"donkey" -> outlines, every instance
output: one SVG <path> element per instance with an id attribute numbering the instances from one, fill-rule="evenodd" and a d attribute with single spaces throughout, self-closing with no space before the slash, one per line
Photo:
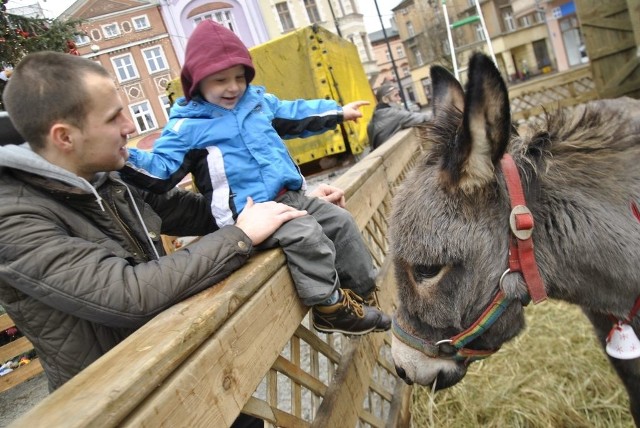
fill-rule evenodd
<path id="1" fill-rule="evenodd" d="M 521 332 L 525 324 L 523 307 L 531 301 L 538 304 L 548 297 L 578 304 L 591 322 L 604 348 L 609 333 L 624 326 L 640 334 L 640 319 L 634 315 L 640 304 L 640 101 L 627 98 L 596 101 L 547 115 L 545 124 L 518 135 L 511 122 L 507 88 L 492 60 L 479 52 L 471 58 L 466 91 L 446 69 L 434 65 L 431 70 L 434 115 L 423 136 L 431 146 L 399 188 L 393 200 L 389 236 L 400 302 L 393 321 L 392 351 L 398 375 L 410 384 L 434 385 L 436 389 L 448 388 L 464 378 L 469 363 L 490 355 Z M 640 427 L 640 359 L 609 358 L 629 393 L 634 422 Z"/>

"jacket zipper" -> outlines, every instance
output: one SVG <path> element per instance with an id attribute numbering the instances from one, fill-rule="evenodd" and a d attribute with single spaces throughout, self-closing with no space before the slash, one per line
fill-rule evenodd
<path id="1" fill-rule="evenodd" d="M 114 202 L 111 199 L 106 205 L 109 209 L 112 214 L 114 219 L 116 219 L 118 224 L 134 247 L 137 248 L 141 255 L 148 260 L 150 259 L 147 253 L 144 249 L 140 242 L 133 234 L 126 224 L 121 218 L 117 209 Z"/>

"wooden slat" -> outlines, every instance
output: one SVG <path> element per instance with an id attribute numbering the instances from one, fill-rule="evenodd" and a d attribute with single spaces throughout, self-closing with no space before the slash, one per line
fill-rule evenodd
<path id="1" fill-rule="evenodd" d="M 384 336 L 391 333 L 377 333 L 352 339 L 349 348 L 345 350 L 337 371 L 313 422 L 311 427 L 355 427 L 361 410 L 353 403 L 361 403 L 368 389 L 370 379 L 369 375 L 376 360 L 378 352 L 377 351 L 384 342 Z M 380 275 L 381 283 L 388 285 L 380 291 L 380 302 L 384 310 L 390 314 L 391 303 L 394 299 L 394 291 L 389 284 L 394 284 L 393 271 L 387 262 L 381 270 Z M 349 385 L 348 389 L 342 385 Z"/>
<path id="2" fill-rule="evenodd" d="M 300 367 L 293 364 L 284 358 L 279 356 L 273 364 L 273 369 L 274 369 L 284 374 L 295 381 L 296 385 L 301 385 L 308 389 L 317 395 L 324 395 L 327 388 L 327 386 L 319 380 L 303 370 Z"/>
<path id="3" fill-rule="evenodd" d="M 18 367 L 11 372 L 1 377 L 0 378 L 0 392 L 6 391 L 42 373 L 43 369 L 39 359 L 35 358 L 28 364 Z"/>
<path id="4" fill-rule="evenodd" d="M 310 428 L 310 423 L 298 417 L 296 417 L 285 412 L 269 406 L 269 404 L 262 400 L 251 397 L 243 409 L 243 412 L 262 419 L 278 427 L 291 428 Z"/>
<path id="5" fill-rule="evenodd" d="M 283 267 L 257 292 L 255 298 L 240 308 L 233 316 L 229 323 L 225 324 L 182 364 L 172 374 L 164 383 L 162 388 L 154 392 L 120 424 L 124 427 L 195 426 L 226 427 L 235 419 L 258 385 L 263 374 L 267 372 L 308 311 L 299 300 L 287 269 Z"/>
<path id="6" fill-rule="evenodd" d="M 14 326 L 15 325 L 13 321 L 9 316 L 7 313 L 0 315 L 0 332 L 3 332 L 9 328 Z"/>
<path id="7" fill-rule="evenodd" d="M 285 266 L 284 256 L 280 250 L 270 250 L 251 259 L 245 266 L 217 285 L 170 308 L 139 329 L 109 352 L 46 398 L 43 402 L 16 422 L 17 426 L 37 426 L 39 421 L 47 420 L 50 426 L 80 427 L 95 426 L 115 426 L 150 394 L 160 384 L 215 331 L 277 271 Z"/>
<path id="8" fill-rule="evenodd" d="M 9 360 L 15 357 L 28 352 L 32 350 L 33 346 L 29 340 L 25 337 L 21 337 L 1 347 L 0 348 L 0 365 Z"/>

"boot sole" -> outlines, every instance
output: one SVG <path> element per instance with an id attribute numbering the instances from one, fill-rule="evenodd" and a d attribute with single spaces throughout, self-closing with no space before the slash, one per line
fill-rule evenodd
<path id="1" fill-rule="evenodd" d="M 329 334 L 334 333 L 339 333 L 350 336 L 359 336 L 374 332 L 376 332 L 375 326 L 368 330 L 356 332 L 343 330 L 334 328 L 330 328 L 318 327 L 314 322 L 313 326 L 316 330 L 320 332 Z"/>

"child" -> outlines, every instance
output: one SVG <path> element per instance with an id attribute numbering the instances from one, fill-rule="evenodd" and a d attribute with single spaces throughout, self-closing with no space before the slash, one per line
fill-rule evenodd
<path id="1" fill-rule="evenodd" d="M 309 136 L 335 128 L 342 120 L 355 120 L 363 115 L 357 109 L 368 102 L 361 101 L 350 103 L 341 108 L 334 100 L 308 100 L 282 101 L 259 86 L 249 85 L 255 74 L 249 51 L 233 32 L 208 19 L 198 25 L 188 42 L 181 79 L 185 97 L 177 100 L 171 111 L 171 118 L 150 153 L 131 148 L 129 162 L 121 172 L 125 180 L 158 192 L 164 192 L 175 186 L 187 173 L 192 173 L 196 187 L 208 198 L 218 227 L 233 224 L 247 203 L 275 200 L 308 212 L 306 216 L 284 223 L 260 248 L 282 247 L 299 296 L 304 304 L 313 307 L 313 326 L 320 331 L 357 335 L 390 329 L 390 318 L 375 306 L 369 306 L 364 302 L 374 298 L 375 270 L 356 224 L 351 215 L 342 208 L 318 198 L 305 196 L 306 183 L 281 138 Z"/>

